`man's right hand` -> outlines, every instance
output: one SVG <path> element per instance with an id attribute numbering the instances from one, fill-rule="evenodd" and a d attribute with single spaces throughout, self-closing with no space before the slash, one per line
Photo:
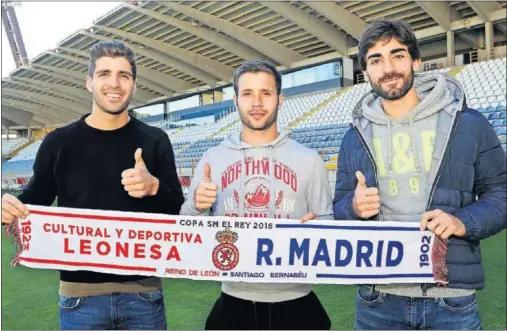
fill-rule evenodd
<path id="1" fill-rule="evenodd" d="M 1 222 L 8 224 L 12 222 L 15 218 L 24 219 L 28 216 L 29 212 L 26 206 L 19 200 L 15 196 L 5 193 L 2 198 L 2 218 Z"/>
<path id="2" fill-rule="evenodd" d="M 354 211 L 360 218 L 366 219 L 378 214 L 380 206 L 380 201 L 379 192 L 377 188 L 367 188 L 365 176 L 359 170 L 355 173 L 358 183 L 355 190 L 353 202 L 352 202 Z"/>
<path id="3" fill-rule="evenodd" d="M 204 176 L 194 193 L 194 200 L 196 208 L 203 211 L 210 209 L 212 205 L 216 202 L 217 196 L 218 186 L 212 183 L 211 174 L 211 168 L 209 163 L 204 163 Z"/>

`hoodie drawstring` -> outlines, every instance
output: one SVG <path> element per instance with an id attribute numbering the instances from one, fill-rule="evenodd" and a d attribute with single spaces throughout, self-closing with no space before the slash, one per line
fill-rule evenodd
<path id="1" fill-rule="evenodd" d="M 238 150 L 241 152 L 241 165 L 239 187 L 239 192 L 236 193 L 240 196 L 235 196 L 235 198 L 238 202 L 239 217 L 245 217 L 245 193 L 244 195 L 246 172 L 246 165 L 245 158 L 247 149 L 262 148 L 267 148 L 268 152 L 269 174 L 268 173 L 269 189 L 269 205 L 268 218 L 274 218 L 276 214 L 276 199 L 277 195 L 276 188 L 275 167 L 275 155 L 274 148 L 279 145 L 284 143 L 289 134 L 287 131 L 279 132 L 279 136 L 271 143 L 260 146 L 253 146 L 246 144 L 243 145 L 242 135 L 241 133 L 229 136 L 224 142 L 224 146 Z"/>
<path id="2" fill-rule="evenodd" d="M 408 114 L 409 127 L 411 144 L 412 154 L 414 158 L 415 167 L 417 173 L 420 173 L 421 171 L 419 164 L 419 161 L 418 154 L 415 148 L 415 138 L 413 124 L 413 118 L 412 114 Z"/>
<path id="3" fill-rule="evenodd" d="M 239 217 L 244 217 L 245 215 L 244 210 L 245 200 L 245 196 L 243 190 L 243 188 L 245 180 L 245 171 L 246 173 L 245 164 L 245 151 L 242 147 L 241 150 L 241 165 L 240 176 L 238 197 L 239 201 Z"/>
<path id="4" fill-rule="evenodd" d="M 269 172 L 270 194 L 270 206 L 268 214 L 268 218 L 274 218 L 275 214 L 275 207 L 276 189 L 274 171 L 274 166 L 273 147 L 271 144 L 268 149 L 269 149 Z M 241 147 L 241 165 L 239 187 L 239 217 L 245 217 L 245 201 L 244 188 L 246 167 L 245 160 L 245 149 Z"/>
<path id="5" fill-rule="evenodd" d="M 270 167 L 269 171 L 270 193 L 270 197 L 269 218 L 274 218 L 275 214 L 275 208 L 276 208 L 275 204 L 276 190 L 275 179 L 274 168 L 273 147 L 271 144 L 269 147 L 269 167 Z"/>
<path id="6" fill-rule="evenodd" d="M 389 140 L 388 147 L 388 167 L 387 172 L 388 170 L 388 175 L 390 175 L 392 170 L 393 159 L 392 152 L 393 139 L 392 135 L 391 122 L 390 118 L 387 118 L 388 130 L 388 142 Z"/>

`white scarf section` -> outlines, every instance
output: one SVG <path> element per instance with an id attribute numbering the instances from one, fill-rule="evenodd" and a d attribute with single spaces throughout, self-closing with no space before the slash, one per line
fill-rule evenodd
<path id="1" fill-rule="evenodd" d="M 38 206 L 28 205 L 31 214 L 24 220 L 17 220 L 8 227 L 8 233 L 17 244 L 18 254 L 13 262 L 32 268 L 67 270 L 82 270 L 127 275 L 140 275 L 201 280 L 279 283 L 348 284 L 429 283 L 446 282 L 446 244 L 428 231 L 419 231 L 419 223 L 311 220 L 303 225 L 299 220 L 216 217 L 196 217 Z"/>

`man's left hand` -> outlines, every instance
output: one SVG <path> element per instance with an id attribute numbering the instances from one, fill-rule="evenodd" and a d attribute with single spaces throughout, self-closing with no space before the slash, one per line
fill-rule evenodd
<path id="1" fill-rule="evenodd" d="M 446 213 L 438 209 L 424 213 L 422 219 L 420 223 L 420 228 L 423 232 L 426 228 L 433 233 L 438 236 L 442 239 L 448 239 L 452 235 L 459 237 L 463 237 L 466 233 L 466 229 L 463 223 L 459 219 L 452 215 Z"/>
<path id="2" fill-rule="evenodd" d="M 128 169 L 122 172 L 122 185 L 124 185 L 124 188 L 128 193 L 131 197 L 140 198 L 157 194 L 159 187 L 159 180 L 155 177 L 151 175 L 147 169 L 145 164 L 142 158 L 142 149 L 138 148 L 135 153 L 135 164 L 134 168 Z"/>
<path id="3" fill-rule="evenodd" d="M 312 220 L 316 218 L 316 215 L 312 212 L 310 212 L 306 214 L 300 219 L 301 223 L 305 223 L 310 220 Z"/>

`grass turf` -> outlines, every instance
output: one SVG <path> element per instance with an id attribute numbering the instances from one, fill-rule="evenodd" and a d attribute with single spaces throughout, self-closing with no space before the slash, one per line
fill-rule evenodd
<path id="1" fill-rule="evenodd" d="M 58 272 L 51 270 L 39 270 L 26 268 L 22 266 L 13 268 L 8 264 L 14 255 L 14 246 L 2 233 L 2 329 L 40 329 L 55 330 L 59 329 L 58 302 Z M 221 290 L 218 282 L 164 279 L 163 283 L 168 326 L 169 329 L 203 329 L 205 318 Z M 478 293 L 478 301 L 484 329 L 506 329 L 506 234 L 505 231 L 481 243 L 486 274 L 487 284 L 486 288 Z M 332 329 L 352 329 L 355 303 L 355 286 L 317 285 L 314 289 L 324 305 L 332 321 Z"/>

